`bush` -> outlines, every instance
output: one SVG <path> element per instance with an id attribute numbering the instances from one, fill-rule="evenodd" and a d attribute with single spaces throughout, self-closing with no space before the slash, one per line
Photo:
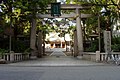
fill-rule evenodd
<path id="1" fill-rule="evenodd" d="M 8 50 L 2 49 L 0 47 L 0 57 L 4 58 L 3 57 L 6 52 L 8 52 Z"/>
<path id="2" fill-rule="evenodd" d="M 120 51 L 120 44 L 115 44 L 111 46 L 111 49 L 114 51 L 118 51 L 116 52 Z"/>
<path id="3" fill-rule="evenodd" d="M 114 51 L 120 51 L 120 37 L 112 37 L 112 41 L 110 42 L 112 42 L 111 49 Z"/>
<path id="4" fill-rule="evenodd" d="M 17 40 L 13 40 L 12 43 L 12 51 L 17 52 L 24 52 L 27 48 L 23 41 Z"/>
<path id="5" fill-rule="evenodd" d="M 86 50 L 84 51 L 95 52 L 97 49 L 98 51 L 98 40 L 93 40 L 95 41 L 91 41 L 91 43 L 90 47 L 86 48 Z"/>
<path id="6" fill-rule="evenodd" d="M 31 50 L 31 48 L 27 48 L 24 52 L 24 54 L 30 54 Z"/>

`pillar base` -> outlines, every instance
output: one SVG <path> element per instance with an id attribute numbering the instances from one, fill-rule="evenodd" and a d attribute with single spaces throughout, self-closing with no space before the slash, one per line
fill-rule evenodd
<path id="1" fill-rule="evenodd" d="M 96 51 L 96 62 L 100 62 L 100 51 Z"/>
<path id="2" fill-rule="evenodd" d="M 31 61 L 32 60 L 36 60 L 37 58 L 37 56 L 30 56 Z"/>
<path id="3" fill-rule="evenodd" d="M 83 56 L 77 56 L 78 59 L 83 59 Z"/>

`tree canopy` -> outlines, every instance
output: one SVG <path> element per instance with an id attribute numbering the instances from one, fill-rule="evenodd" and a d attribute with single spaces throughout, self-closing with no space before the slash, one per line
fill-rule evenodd
<path id="1" fill-rule="evenodd" d="M 30 25 L 31 19 L 32 17 L 37 18 L 34 16 L 38 13 L 46 13 L 46 8 L 51 2 L 55 2 L 57 0 L 0 0 L 0 36 L 5 33 L 4 30 L 5 32 L 7 27 L 8 28 L 11 26 L 14 30 L 14 34 L 15 38 L 18 34 L 24 35 L 22 34 L 29 34 L 30 32 Z M 98 31 L 97 26 L 98 26 L 97 22 L 98 14 L 100 14 L 101 24 L 100 24 L 102 29 L 105 30 L 106 28 L 106 26 L 108 26 L 111 30 L 112 31 L 114 27 L 115 24 L 116 28 L 116 29 L 120 29 L 120 25 L 117 24 L 120 23 L 120 0 L 66 0 L 66 4 L 79 4 L 87 6 L 91 6 L 91 9 L 89 10 L 83 10 L 80 12 L 84 13 L 88 13 L 93 14 L 93 17 L 85 19 L 82 19 L 82 20 L 85 24 L 85 33 L 90 35 L 91 34 L 96 33 L 97 35 Z M 37 23 L 38 29 L 38 30 L 40 29 L 44 30 L 46 33 L 50 31 L 56 30 L 57 31 L 61 31 L 58 28 L 58 27 L 51 26 L 51 23 L 47 22 L 46 25 L 44 25 L 41 23 L 42 21 L 41 19 L 37 19 L 38 25 Z M 76 27 L 70 26 L 68 30 L 68 32 L 74 28 Z M 61 22 L 56 22 L 57 26 L 59 26 L 59 23 Z M 109 24 L 107 25 L 105 24 Z"/>

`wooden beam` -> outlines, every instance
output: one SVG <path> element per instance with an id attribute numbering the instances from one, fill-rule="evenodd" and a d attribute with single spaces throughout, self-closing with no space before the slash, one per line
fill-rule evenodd
<path id="1" fill-rule="evenodd" d="M 92 7 L 90 6 L 85 6 L 78 4 L 61 4 L 61 9 L 67 9 L 72 10 L 70 9 L 75 10 L 77 8 L 82 10 L 85 9 L 90 9 Z M 51 5 L 48 5 L 47 9 L 51 9 Z"/>
<path id="2" fill-rule="evenodd" d="M 54 17 L 49 14 L 37 14 L 36 17 L 39 18 L 76 18 L 78 15 L 74 13 L 70 13 L 72 14 L 60 14 L 62 15 L 58 17 L 56 16 Z M 81 18 L 87 18 L 93 16 L 90 14 L 81 14 L 81 16 L 80 14 Z"/>

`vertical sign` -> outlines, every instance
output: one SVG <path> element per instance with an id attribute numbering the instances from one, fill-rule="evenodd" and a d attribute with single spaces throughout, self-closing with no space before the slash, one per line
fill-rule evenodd
<path id="1" fill-rule="evenodd" d="M 59 2 L 57 3 L 51 3 L 51 16 L 60 16 L 61 14 L 61 3 Z"/>
<path id="2" fill-rule="evenodd" d="M 110 53 L 111 49 L 111 32 L 109 31 L 104 31 L 104 42 L 105 46 L 104 44 L 105 51 L 106 53 Z"/>

